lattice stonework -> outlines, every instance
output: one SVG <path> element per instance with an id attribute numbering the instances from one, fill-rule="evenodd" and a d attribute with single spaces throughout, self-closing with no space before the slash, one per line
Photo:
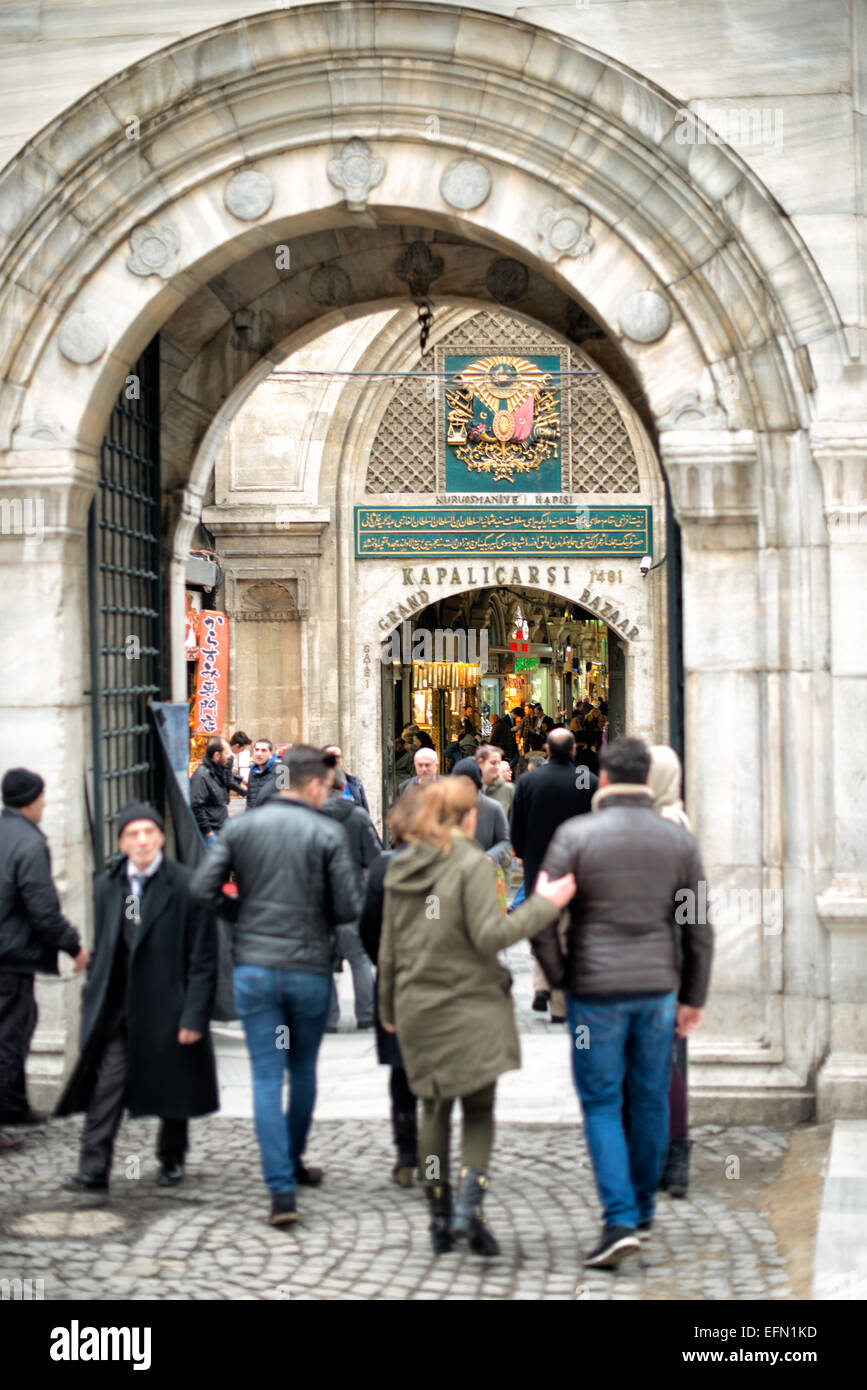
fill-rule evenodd
<path id="1" fill-rule="evenodd" d="M 641 491 L 638 470 L 630 439 L 613 396 L 599 373 L 564 382 L 563 428 L 571 433 L 571 448 L 564 447 L 563 490 L 577 493 L 635 493 Z M 425 381 L 409 378 L 401 384 L 386 409 L 371 450 L 365 488 L 366 495 L 429 493 L 439 492 L 436 456 L 438 393 Z M 436 347 L 473 351 L 475 345 L 486 348 L 526 348 L 562 352 L 563 345 L 542 331 L 504 313 L 482 311 L 441 338 Z M 420 371 L 435 371 L 435 354 L 432 348 L 421 358 Z M 572 370 L 588 367 L 588 360 L 573 352 L 569 354 Z M 571 454 L 571 477 L 567 471 Z"/>

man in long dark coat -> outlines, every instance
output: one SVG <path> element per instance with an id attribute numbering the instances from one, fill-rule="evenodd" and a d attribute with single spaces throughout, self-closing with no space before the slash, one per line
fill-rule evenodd
<path id="1" fill-rule="evenodd" d="M 217 936 L 213 920 L 189 895 L 190 869 L 164 857 L 163 819 L 149 805 L 133 803 L 118 820 L 119 848 L 125 859 L 95 883 L 95 941 L 82 1003 L 81 1057 L 54 1112 L 60 1115 L 86 1110 L 79 1172 L 63 1184 L 78 1191 L 107 1190 L 115 1140 L 126 1108 L 134 1115 L 158 1115 L 162 1118 L 157 1145 L 161 1186 L 174 1186 L 183 1179 L 189 1118 L 219 1109 L 215 1062 L 208 1029 L 217 981 Z"/>

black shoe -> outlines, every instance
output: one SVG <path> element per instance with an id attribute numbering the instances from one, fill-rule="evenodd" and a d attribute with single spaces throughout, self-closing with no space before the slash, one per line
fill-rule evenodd
<path id="1" fill-rule="evenodd" d="M 550 1018 L 550 1022 L 554 1024 L 561 1024 L 566 1022 L 565 1016 L 556 1016 L 552 1014 Z"/>
<path id="2" fill-rule="evenodd" d="M 159 1187 L 174 1187 L 178 1185 L 183 1181 L 184 1175 L 184 1164 L 182 1162 L 173 1164 L 162 1163 L 161 1170 L 157 1181 Z"/>
<path id="3" fill-rule="evenodd" d="M 49 1112 L 37 1110 L 29 1107 L 26 1111 L 5 1120 L 4 1123 L 10 1126 L 29 1126 L 44 1125 L 50 1118 Z"/>
<path id="4" fill-rule="evenodd" d="M 689 1182 L 689 1161 L 691 1141 L 680 1138 L 673 1138 L 670 1142 L 665 1167 L 659 1185 L 659 1190 L 667 1192 L 672 1198 L 681 1199 L 687 1197 Z"/>
<path id="5" fill-rule="evenodd" d="M 605 1227 L 599 1243 L 584 1260 L 585 1267 L 604 1268 L 615 1268 L 626 1257 L 640 1250 L 639 1237 L 632 1227 Z"/>
<path id="6" fill-rule="evenodd" d="M 533 1012 L 545 1013 L 548 1009 L 550 997 L 550 991 L 540 990 L 535 993 L 531 1008 Z"/>
<path id="7" fill-rule="evenodd" d="M 374 1020 L 371 1020 L 364 1022 L 357 1021 L 356 1026 L 356 1031 L 365 1031 L 374 1029 L 375 1025 Z"/>
<path id="8" fill-rule="evenodd" d="M 330 1025 L 326 1027 L 326 1033 L 331 1034 L 338 1034 L 338 1028 L 336 1025 L 332 1026 Z"/>
<path id="9" fill-rule="evenodd" d="M 500 1246 L 482 1218 L 482 1205 L 488 1185 L 487 1176 L 478 1170 L 464 1167 L 461 1171 L 461 1182 L 451 1227 L 452 1235 L 456 1241 L 465 1238 L 469 1240 L 470 1249 L 475 1253 L 485 1256 L 495 1256 L 500 1254 Z"/>
<path id="10" fill-rule="evenodd" d="M 294 1191 L 290 1193 L 277 1193 L 272 1195 L 272 1202 L 270 1220 L 270 1225 L 277 1226 L 291 1223 L 297 1220 L 295 1196 Z"/>
<path id="11" fill-rule="evenodd" d="M 652 1220 L 639 1222 L 637 1229 L 638 1240 L 642 1243 L 646 1243 L 651 1239 L 652 1233 Z"/>
<path id="12" fill-rule="evenodd" d="M 109 1185 L 107 1175 L 103 1174 L 77 1173 L 66 1178 L 62 1185 L 64 1189 L 81 1192 L 107 1191 Z"/>
<path id="13" fill-rule="evenodd" d="M 303 1185 L 313 1187 L 318 1187 L 322 1182 L 324 1174 L 323 1170 L 314 1167 L 308 1168 L 299 1160 L 295 1160 L 295 1177 L 297 1185 Z"/>
<path id="14" fill-rule="evenodd" d="M 399 1112 L 393 1115 L 393 1125 L 394 1139 L 397 1150 L 397 1162 L 392 1171 L 392 1178 L 399 1186 L 406 1187 L 412 1186 L 416 1169 L 418 1165 L 416 1112 Z"/>
<path id="15" fill-rule="evenodd" d="M 452 1209 L 451 1188 L 448 1183 L 427 1185 L 425 1189 L 431 1214 L 430 1230 L 434 1255 L 449 1253 L 453 1248 L 454 1243 L 451 1231 L 451 1215 Z"/>

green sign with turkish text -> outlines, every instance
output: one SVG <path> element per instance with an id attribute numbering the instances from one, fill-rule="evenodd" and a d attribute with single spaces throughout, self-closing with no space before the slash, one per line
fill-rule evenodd
<path id="1" fill-rule="evenodd" d="M 652 554 L 651 507 L 576 507 L 496 506 L 425 508 L 379 507 L 355 507 L 356 557 L 361 558 L 406 558 L 492 556 L 527 557 L 585 556 L 640 557 Z"/>

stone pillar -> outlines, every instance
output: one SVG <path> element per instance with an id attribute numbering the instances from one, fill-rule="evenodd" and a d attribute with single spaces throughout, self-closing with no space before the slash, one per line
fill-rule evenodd
<path id="1" fill-rule="evenodd" d="M 205 523 L 217 538 L 217 547 L 225 571 L 224 606 L 231 620 L 228 725 L 242 728 L 253 738 L 268 737 L 275 743 L 299 743 L 319 735 L 310 731 L 310 712 L 305 705 L 305 691 L 318 691 L 318 645 L 308 629 L 318 621 L 320 535 L 327 520 L 302 514 L 290 523 L 274 518 L 274 508 L 254 517 L 246 515 L 253 508 L 213 507 L 204 512 Z"/>
<path id="2" fill-rule="evenodd" d="M 867 762 L 867 650 L 863 638 L 867 565 L 867 422 L 849 423 L 837 430 L 814 431 L 813 450 L 821 471 L 830 550 L 831 704 L 827 723 L 828 751 L 834 770 L 833 876 L 818 900 L 819 917 L 828 934 L 830 962 L 829 981 L 830 1049 L 819 1071 L 817 1083 L 817 1118 L 860 1117 L 867 1111 L 867 827 L 864 772 Z"/>
<path id="3" fill-rule="evenodd" d="M 41 827 L 48 837 L 54 878 L 65 914 L 89 945 L 91 938 L 91 896 L 92 854 L 85 813 L 85 785 L 90 779 L 89 626 L 88 622 L 86 522 L 97 466 L 95 457 L 76 450 L 23 447 L 5 454 L 0 461 L 0 586 L 5 599 L 0 605 L 0 745 L 4 749 L 0 771 L 22 764 L 39 773 L 46 781 L 46 808 Z M 81 979 L 70 976 L 71 958 L 61 953 L 62 981 L 42 976 L 37 983 L 39 1022 L 28 1065 L 32 1103 L 47 1105 L 55 1101 L 68 1058 L 76 1053 Z"/>

